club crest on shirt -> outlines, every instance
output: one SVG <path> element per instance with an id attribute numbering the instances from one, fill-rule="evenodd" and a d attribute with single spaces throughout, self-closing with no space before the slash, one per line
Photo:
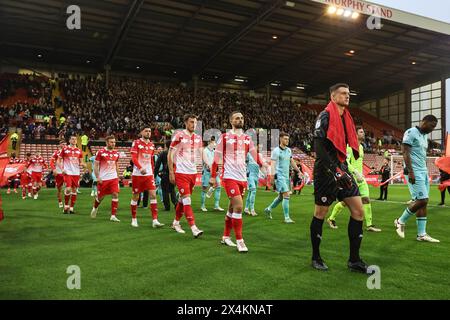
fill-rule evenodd
<path id="1" fill-rule="evenodd" d="M 232 189 L 230 190 L 231 194 L 234 194 L 236 192 L 234 191 L 236 190 Z"/>
<path id="2" fill-rule="evenodd" d="M 322 196 L 321 201 L 325 203 L 327 201 L 327 197 L 323 197 Z"/>

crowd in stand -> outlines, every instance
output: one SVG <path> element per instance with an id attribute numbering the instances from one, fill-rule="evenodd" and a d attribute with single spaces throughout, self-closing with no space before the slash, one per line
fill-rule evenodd
<path id="1" fill-rule="evenodd" d="M 30 75 L 20 75 L 4 74 L 0 74 L 0 100 L 4 100 L 11 96 L 15 96 L 17 89 L 26 89 L 27 96 L 31 98 L 39 98 L 43 96 L 47 96 L 51 91 L 51 85 L 46 79 L 42 77 L 38 77 Z"/>
<path id="2" fill-rule="evenodd" d="M 63 98 L 55 98 L 54 105 L 62 107 L 64 111 L 59 120 L 54 116 L 55 108 L 51 102 L 51 86 L 33 78 L 19 77 L 19 80 L 2 80 L 9 84 L 3 94 L 8 95 L 16 88 L 20 86 L 28 88 L 31 95 L 40 87 L 38 104 L 18 102 L 8 109 L 0 119 L 0 133 L 7 130 L 8 124 L 13 124 L 22 129 L 25 139 L 44 138 L 47 134 L 59 138 L 69 137 L 71 134 L 88 135 L 91 141 L 110 134 L 115 134 L 119 141 L 127 141 L 136 137 L 140 127 L 145 124 L 153 127 L 153 141 L 162 142 L 171 136 L 175 128 L 183 127 L 182 119 L 184 114 L 191 113 L 198 115 L 204 130 L 215 128 L 223 131 L 230 127 L 228 117 L 232 111 L 239 110 L 245 115 L 246 128 L 267 128 L 270 140 L 270 129 L 277 129 L 291 134 L 291 144 L 309 153 L 312 148 L 312 134 L 317 111 L 305 107 L 296 102 L 284 100 L 277 96 L 273 96 L 268 100 L 264 97 L 251 96 L 246 94 L 214 89 L 199 88 L 195 95 L 193 89 L 180 85 L 167 85 L 136 79 L 112 78 L 107 89 L 104 80 L 92 77 L 71 79 L 59 79 L 59 88 Z M 373 134 L 368 131 L 364 145 L 367 152 L 376 151 L 379 146 L 379 141 Z M 389 136 L 383 137 L 383 143 L 388 142 Z M 355 118 L 356 123 L 361 122 Z"/>
<path id="3" fill-rule="evenodd" d="M 293 144 L 306 147 L 311 141 L 314 121 L 317 115 L 316 111 L 303 108 L 295 103 L 273 96 L 268 102 L 265 98 L 253 97 L 242 94 L 210 89 L 199 89 L 194 96 L 193 89 L 180 86 L 168 86 L 152 83 L 142 80 L 113 79 L 110 83 L 109 88 L 105 90 L 105 83 L 101 80 L 89 79 L 61 80 L 60 85 L 65 97 L 63 104 L 65 114 L 71 114 L 72 122 L 85 131 L 89 131 L 93 128 L 107 134 L 115 132 L 127 136 L 137 135 L 137 128 L 144 124 L 153 124 L 155 141 L 162 141 L 172 134 L 174 128 L 183 127 L 182 118 L 185 113 L 193 113 L 198 115 L 204 130 L 215 128 L 222 130 L 229 128 L 228 114 L 236 109 L 242 111 L 246 117 L 246 128 L 256 128 L 277 129 L 290 133 Z"/>

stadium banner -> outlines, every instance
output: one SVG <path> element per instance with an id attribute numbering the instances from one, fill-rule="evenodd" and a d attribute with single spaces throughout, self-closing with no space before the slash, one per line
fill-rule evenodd
<path id="1" fill-rule="evenodd" d="M 4 185 L 2 183 L 2 182 L 4 175 L 4 173 L 5 169 L 9 162 L 9 158 L 7 154 L 7 149 L 9 140 L 8 137 L 6 137 L 0 141 L 0 186 Z M 0 209 L 1 211 L 1 206 Z"/>
<path id="2" fill-rule="evenodd" d="M 450 24 L 440 21 L 418 15 L 378 4 L 375 4 L 367 1 L 357 0 L 312 0 L 310 1 L 321 3 L 326 5 L 338 7 L 369 16 L 372 16 L 412 26 L 445 34 L 450 35 Z"/>
<path id="3" fill-rule="evenodd" d="M 21 173 L 25 170 L 26 164 L 24 163 L 17 163 L 13 164 L 7 164 L 4 169 L 3 175 L 1 175 L 0 183 L 0 187 L 6 185 L 9 178 Z M 0 167 L 1 169 L 1 164 Z"/>

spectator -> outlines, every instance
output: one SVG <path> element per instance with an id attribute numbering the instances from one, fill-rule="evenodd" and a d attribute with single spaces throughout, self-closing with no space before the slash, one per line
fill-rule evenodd
<path id="1" fill-rule="evenodd" d="M 12 145 L 12 149 L 15 150 L 16 150 L 17 143 L 19 136 L 17 132 L 17 129 L 10 137 L 10 138 Z"/>
<path id="2" fill-rule="evenodd" d="M 91 187 L 93 182 L 92 176 L 88 169 L 86 168 L 81 178 L 80 183 L 80 187 Z"/>
<path id="3" fill-rule="evenodd" d="M 81 139 L 82 151 L 85 152 L 87 151 L 87 147 L 89 142 L 89 137 L 84 133 L 81 137 Z"/>
<path id="4" fill-rule="evenodd" d="M 437 205 L 441 206 L 445 206 L 445 200 L 446 190 L 450 193 L 450 186 L 446 187 L 445 186 L 439 188 L 441 193 L 441 202 Z M 440 183 L 442 184 L 446 181 L 450 180 L 450 174 L 442 170 L 438 170 L 440 171 Z"/>
<path id="5" fill-rule="evenodd" d="M 62 114 L 59 119 L 60 127 L 64 125 L 66 121 L 66 119 L 63 114 Z"/>
<path id="6" fill-rule="evenodd" d="M 389 159 L 385 158 L 384 158 L 382 167 L 380 169 L 379 173 L 381 176 L 381 181 L 382 185 L 380 185 L 380 197 L 376 200 L 381 200 L 385 201 L 387 200 L 388 188 L 389 183 L 385 183 L 386 181 L 390 179 L 391 171 L 389 164 Z"/>

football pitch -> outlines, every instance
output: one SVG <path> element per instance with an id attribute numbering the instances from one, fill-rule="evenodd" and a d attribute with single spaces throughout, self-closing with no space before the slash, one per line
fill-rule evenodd
<path id="1" fill-rule="evenodd" d="M 250 253 L 240 254 L 233 248 L 220 245 L 223 228 L 224 213 L 212 211 L 213 199 L 207 199 L 208 213 L 199 211 L 200 189 L 196 188 L 192 200 L 197 224 L 205 233 L 200 239 L 194 239 L 183 217 L 182 224 L 187 234 L 178 234 L 169 227 L 175 211 L 165 212 L 159 204 L 159 220 L 167 225 L 161 229 L 152 229 L 149 209 L 138 208 L 139 229 L 130 227 L 130 189 L 126 188 L 121 190 L 118 215 L 120 223 L 110 222 L 110 198 L 106 198 L 100 207 L 97 219 L 90 219 L 91 202 L 90 189 L 81 189 L 76 206 L 77 215 L 63 215 L 57 205 L 55 189 L 42 190 L 38 200 L 22 200 L 19 194 L 6 195 L 2 189 L 3 205 L 7 218 L 0 223 L 0 299 L 321 299 L 449 299 L 450 241 L 449 225 L 450 207 L 436 207 L 440 199 L 436 186 L 432 186 L 427 231 L 431 236 L 441 240 L 438 244 L 417 242 L 415 218 L 409 219 L 405 239 L 400 239 L 395 232 L 392 221 L 403 212 L 409 194 L 406 186 L 393 186 L 389 188 L 389 202 L 372 201 L 374 223 L 384 231 L 378 234 L 365 232 L 361 252 L 362 257 L 368 264 L 380 267 L 380 289 L 367 289 L 368 276 L 351 272 L 347 269 L 348 247 L 347 227 L 348 211 L 344 211 L 337 219 L 338 229 L 333 230 L 325 223 L 321 250 L 322 256 L 330 268 L 328 272 L 319 272 L 310 267 L 311 253 L 309 226 L 313 211 L 312 187 L 307 186 L 300 195 L 291 195 L 291 216 L 297 223 L 293 225 L 283 224 L 281 205 L 273 211 L 273 220 L 267 220 L 262 211 L 276 195 L 272 192 L 257 190 L 256 205 L 257 217 L 244 216 L 244 237 Z M 67 289 L 67 268 L 73 265 L 79 266 L 81 289 Z M 227 199 L 222 191 L 221 207 L 227 208 Z M 372 198 L 378 197 L 378 189 L 371 188 Z"/>

